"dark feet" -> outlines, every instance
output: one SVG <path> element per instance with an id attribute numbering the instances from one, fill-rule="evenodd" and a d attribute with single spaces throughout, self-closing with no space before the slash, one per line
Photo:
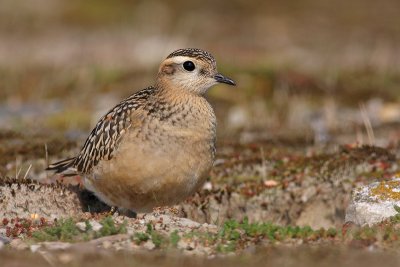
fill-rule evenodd
<path id="1" fill-rule="evenodd" d="M 120 214 L 125 216 L 129 218 L 135 218 L 137 217 L 137 213 L 131 210 L 128 210 L 124 209 L 120 211 Z"/>

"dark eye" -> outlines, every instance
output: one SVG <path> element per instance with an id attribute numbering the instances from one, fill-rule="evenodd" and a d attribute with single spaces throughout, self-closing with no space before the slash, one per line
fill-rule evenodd
<path id="1" fill-rule="evenodd" d="M 195 64 L 191 61 L 185 61 L 183 64 L 184 69 L 188 71 L 193 71 L 195 68 Z"/>

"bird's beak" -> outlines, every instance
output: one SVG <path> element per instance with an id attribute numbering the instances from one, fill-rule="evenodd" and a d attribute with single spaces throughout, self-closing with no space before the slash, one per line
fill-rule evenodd
<path id="1" fill-rule="evenodd" d="M 218 74 L 215 75 L 214 78 L 218 83 L 224 83 L 230 85 L 234 85 L 235 87 L 236 83 L 233 80 L 218 73 Z"/>

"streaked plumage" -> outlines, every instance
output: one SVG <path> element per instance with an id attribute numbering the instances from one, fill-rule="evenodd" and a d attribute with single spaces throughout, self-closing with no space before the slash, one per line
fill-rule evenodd
<path id="1" fill-rule="evenodd" d="M 67 175 L 83 175 L 84 185 L 107 204 L 137 211 L 147 211 L 156 206 L 171 205 L 183 200 L 197 190 L 203 183 L 214 161 L 216 132 L 216 119 L 212 108 L 203 96 L 207 89 L 218 82 L 234 84 L 231 80 L 217 73 L 215 59 L 209 53 L 199 49 L 180 49 L 170 54 L 161 64 L 155 85 L 142 90 L 122 101 L 101 118 L 92 131 L 77 156 L 51 165 L 46 169 Z"/>

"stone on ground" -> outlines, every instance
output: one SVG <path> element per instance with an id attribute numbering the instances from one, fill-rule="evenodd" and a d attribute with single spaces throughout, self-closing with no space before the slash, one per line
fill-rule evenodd
<path id="1" fill-rule="evenodd" d="M 400 178 L 395 178 L 389 181 L 375 182 L 365 186 L 357 188 L 353 191 L 352 199 L 351 203 L 347 209 L 345 218 L 346 222 L 352 222 L 358 225 L 371 225 L 376 224 L 397 214 L 395 206 L 400 206 Z"/>

